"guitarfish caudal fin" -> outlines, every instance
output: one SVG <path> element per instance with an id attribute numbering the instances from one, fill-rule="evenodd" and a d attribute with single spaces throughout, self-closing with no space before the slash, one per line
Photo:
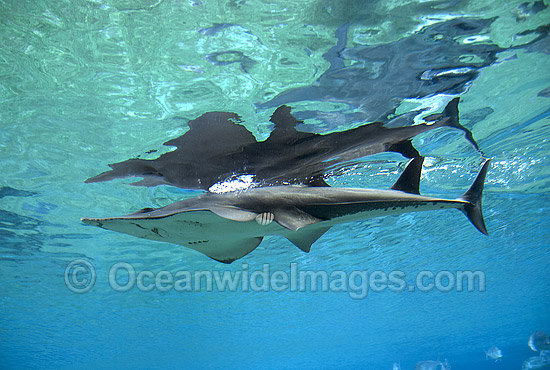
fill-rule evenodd
<path id="1" fill-rule="evenodd" d="M 445 117 L 450 117 L 450 122 L 446 125 L 460 130 L 464 132 L 465 138 L 473 145 L 475 149 L 483 155 L 483 153 L 479 147 L 473 136 L 472 132 L 463 126 L 459 121 L 459 112 L 458 108 L 459 98 L 455 98 L 450 102 L 448 103 L 444 110 L 443 115 Z"/>
<path id="2" fill-rule="evenodd" d="M 488 231 L 487 231 L 482 213 L 482 193 L 483 191 L 485 178 L 490 164 L 490 160 L 486 159 L 481 169 L 470 187 L 458 200 L 469 202 L 464 207 L 462 211 L 468 218 L 473 225 L 481 232 L 486 235 L 488 235 Z"/>
<path id="3" fill-rule="evenodd" d="M 483 156 L 484 154 L 475 140 L 471 131 L 462 125 L 459 120 L 459 108 L 458 106 L 460 98 L 457 97 L 451 100 L 446 106 L 444 110 L 441 114 L 433 114 L 424 118 L 425 121 L 438 121 L 433 124 L 442 127 L 442 126 L 451 127 L 457 129 L 464 132 L 464 136 L 469 143 Z"/>

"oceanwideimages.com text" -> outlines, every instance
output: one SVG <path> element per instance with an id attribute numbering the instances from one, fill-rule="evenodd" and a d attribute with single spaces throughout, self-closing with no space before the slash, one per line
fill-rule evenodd
<path id="1" fill-rule="evenodd" d="M 421 292 L 425 293 L 435 291 L 445 293 L 453 291 L 462 292 L 484 292 L 486 288 L 485 272 L 461 270 L 454 271 L 444 270 L 435 272 L 427 270 L 417 272 L 411 280 L 404 271 L 359 270 L 347 271 L 339 270 L 329 271 L 300 269 L 299 263 L 290 263 L 288 269 L 272 269 L 270 264 L 263 264 L 262 268 L 253 270 L 247 263 L 242 263 L 240 269 L 231 271 L 207 270 L 152 271 L 146 270 L 138 270 L 128 262 L 119 262 L 112 265 L 106 278 L 113 291 L 125 293 L 135 289 L 142 292 L 149 292 L 155 290 L 162 292 L 174 291 L 179 292 L 286 292 L 346 292 L 352 299 L 365 299 L 370 293 L 391 292 Z M 88 260 L 74 260 L 67 267 L 64 275 L 66 287 L 76 293 L 86 293 L 92 289 L 98 278 L 94 267 Z"/>

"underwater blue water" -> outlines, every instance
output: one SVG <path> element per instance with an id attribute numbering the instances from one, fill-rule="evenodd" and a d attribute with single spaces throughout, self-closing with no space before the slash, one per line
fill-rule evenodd
<path id="1" fill-rule="evenodd" d="M 548 1 L 318 1 L 30 0 L 0 2 L 0 348 L 0 369 L 260 369 L 391 369 L 396 362 L 405 370 L 421 361 L 446 359 L 453 369 L 521 369 L 525 359 L 539 355 L 527 346 L 528 337 L 537 330 L 550 332 L 550 286 L 547 279 L 550 260 L 550 173 L 548 162 L 550 147 L 550 46 Z M 460 122 L 472 132 L 484 156 L 492 159 L 485 187 L 482 207 L 490 236 L 481 235 L 457 210 L 434 211 L 373 219 L 333 227 L 305 254 L 282 237 L 268 236 L 256 250 L 230 265 L 222 265 L 193 250 L 85 226 L 79 218 L 123 215 L 145 207 L 159 207 L 200 193 L 166 186 L 151 188 L 129 186 L 131 179 L 85 185 L 84 180 L 108 169 L 107 165 L 134 157 L 151 159 L 171 149 L 161 144 L 186 132 L 186 122 L 208 111 L 236 112 L 258 140 L 266 139 L 273 127 L 268 121 L 276 106 L 287 103 L 304 122 L 298 129 L 320 133 L 341 131 L 378 119 L 398 126 L 413 119 L 405 113 L 422 108 L 437 112 L 454 96 L 460 96 Z M 116 291 L 109 276 L 114 265 L 127 262 L 136 271 L 175 277 L 189 273 L 259 275 L 268 264 L 271 281 L 275 272 L 291 277 L 292 270 L 345 274 L 346 288 L 262 289 L 262 279 L 230 289 L 209 288 L 205 278 L 185 292 L 165 283 L 154 286 L 151 276 L 143 281 L 153 288 Z M 426 158 L 421 183 L 421 193 L 453 199 L 468 189 L 483 159 L 457 130 L 440 129 L 415 138 L 414 144 Z M 398 154 L 385 154 L 366 158 L 336 172 L 327 180 L 333 185 L 389 189 L 407 161 Z M 485 278 L 471 289 L 446 288 L 408 291 L 422 271 L 449 277 L 460 271 L 479 272 Z M 401 271 L 408 288 L 380 291 L 363 285 L 364 273 Z M 89 292 L 72 292 L 70 282 L 91 283 L 91 273 L 67 269 L 74 260 L 95 270 L 95 281 Z M 495 344 L 503 351 L 502 361 L 485 360 L 485 351 Z M 123 270 L 116 281 L 122 286 L 127 282 Z"/>

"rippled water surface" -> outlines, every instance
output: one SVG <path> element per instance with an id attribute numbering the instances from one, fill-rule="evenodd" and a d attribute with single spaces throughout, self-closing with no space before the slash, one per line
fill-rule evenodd
<path id="1" fill-rule="evenodd" d="M 550 49 L 548 1 L 408 1 L 92 0 L 60 1 L 0 0 L 0 240 L 0 369 L 157 368 L 306 368 L 391 369 L 394 362 L 409 370 L 421 361 L 446 359 L 453 369 L 520 369 L 525 360 L 536 355 L 526 344 L 534 330 L 550 332 L 550 292 L 548 282 L 550 226 L 549 217 Z M 186 132 L 188 121 L 210 111 L 236 112 L 258 140 L 264 140 L 273 128 L 268 119 L 278 105 L 287 104 L 303 122 L 297 129 L 319 133 L 342 131 L 377 119 L 394 126 L 409 125 L 431 112 L 440 112 L 447 102 L 460 95 L 460 120 L 474 135 L 484 156 L 492 159 L 485 186 L 483 209 L 490 236 L 483 236 L 457 211 L 436 211 L 388 217 L 335 226 L 305 254 L 282 237 L 268 236 L 255 251 L 230 265 L 222 265 L 190 249 L 136 238 L 83 225 L 79 218 L 123 215 L 145 207 L 158 207 L 199 193 L 166 186 L 152 188 L 128 186 L 130 179 L 85 185 L 84 180 L 108 169 L 107 164 L 139 156 L 148 160 L 172 149 L 161 144 Z M 239 285 L 235 291 L 209 290 L 205 279 L 192 291 L 166 289 L 115 291 L 108 276 L 113 264 L 128 263 L 138 272 L 190 272 L 258 274 L 266 267 L 290 276 L 293 270 L 346 274 L 347 289 L 267 289 Z M 414 138 L 415 147 L 425 156 L 421 193 L 453 199 L 468 189 L 483 159 L 457 130 L 441 129 Z M 486 288 L 419 291 L 362 290 L 363 271 L 402 272 L 410 285 L 419 272 L 482 272 Z M 369 157 L 336 171 L 328 180 L 332 185 L 388 189 L 407 162 L 399 154 L 386 154 Z M 89 281 L 90 273 L 65 274 L 68 265 L 75 260 L 87 261 L 95 270 L 95 286 L 85 294 L 72 292 L 66 279 Z M 495 344 L 503 351 L 502 362 L 485 360 L 485 351 Z"/>

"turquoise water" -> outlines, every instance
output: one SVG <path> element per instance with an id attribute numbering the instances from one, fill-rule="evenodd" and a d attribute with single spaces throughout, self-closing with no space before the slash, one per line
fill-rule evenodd
<path id="1" fill-rule="evenodd" d="M 524 360 L 537 355 L 526 344 L 534 330 L 550 331 L 550 291 L 548 286 L 550 173 L 548 165 L 550 101 L 548 2 L 500 1 L 211 1 L 205 0 L 49 1 L 0 1 L 0 152 L 3 174 L 0 185 L 0 369 L 163 368 L 310 368 L 391 369 L 394 362 L 409 370 L 419 361 L 447 359 L 453 369 L 520 369 Z M 370 120 L 384 120 L 423 106 L 440 112 L 445 103 L 460 94 L 460 122 L 471 130 L 485 156 L 493 159 L 485 186 L 483 210 L 490 236 L 480 235 L 458 211 L 407 214 L 332 227 L 306 254 L 281 237 L 268 237 L 255 251 L 230 265 L 222 265 L 190 249 L 145 240 L 82 225 L 79 218 L 123 215 L 145 207 L 159 207 L 198 193 L 165 186 L 150 188 L 129 186 L 131 179 L 85 185 L 84 180 L 108 169 L 107 165 L 134 157 L 153 158 L 171 149 L 161 144 L 186 132 L 186 122 L 208 111 L 235 111 L 260 141 L 273 129 L 268 120 L 277 104 L 287 103 L 305 122 L 300 130 L 324 133 L 349 129 Z M 265 267 L 290 275 L 293 265 L 301 271 L 343 272 L 348 278 L 355 271 L 402 271 L 411 285 L 420 271 L 482 271 L 485 288 L 418 291 L 371 291 L 357 300 L 362 284 L 348 281 L 347 291 L 335 289 L 251 289 L 241 284 L 233 291 L 208 287 L 207 280 L 190 290 L 166 289 L 115 291 L 108 276 L 113 264 L 130 263 L 137 272 L 217 272 L 252 273 Z M 421 193 L 449 198 L 460 196 L 472 181 L 483 159 L 457 131 L 441 129 L 415 138 L 415 146 L 427 157 L 421 183 Z M 384 154 L 358 161 L 354 167 L 335 172 L 329 181 L 336 186 L 389 188 L 406 162 L 398 154 Z M 95 284 L 86 293 L 74 293 L 65 282 L 67 265 L 76 260 L 88 261 L 96 272 Z M 485 351 L 495 344 L 504 352 L 502 362 L 485 360 Z M 92 279 L 87 273 L 77 279 Z"/>

